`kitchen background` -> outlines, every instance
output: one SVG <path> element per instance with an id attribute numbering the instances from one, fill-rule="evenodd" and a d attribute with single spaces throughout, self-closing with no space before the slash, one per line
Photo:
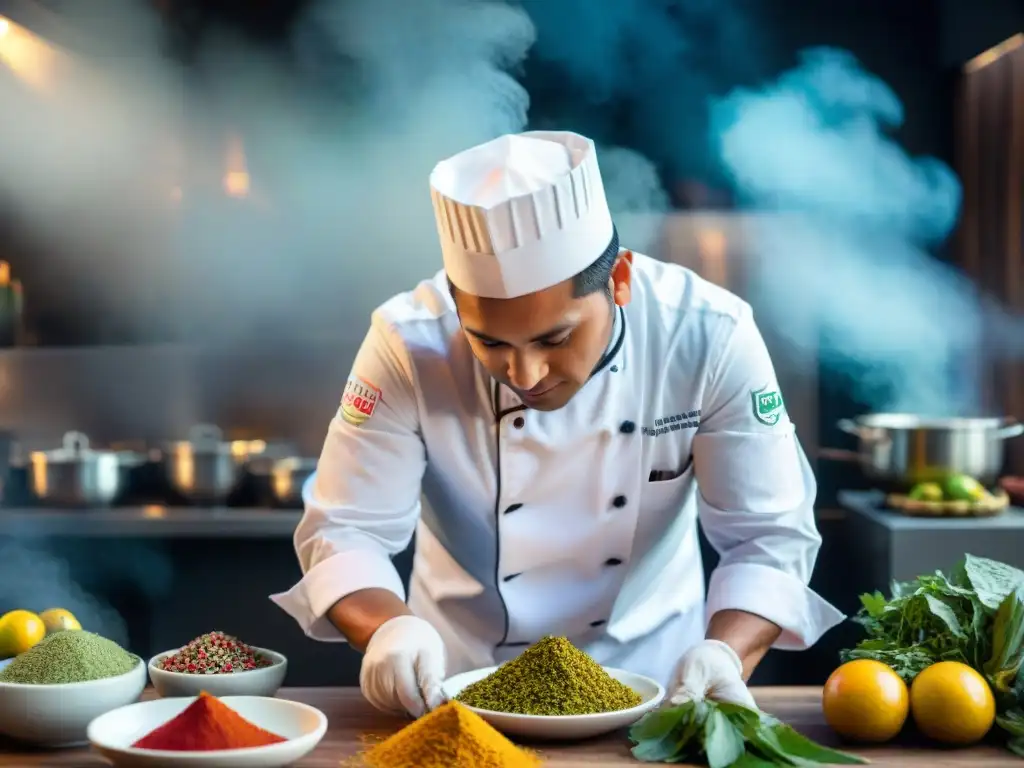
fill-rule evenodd
<path id="1" fill-rule="evenodd" d="M 1014 509 L 988 520 L 916 520 L 881 511 L 838 420 L 869 412 L 1024 417 L 1024 6 L 1012 0 L 841 0 L 837 2 L 660 0 L 417 0 L 42 2 L 0 0 L 0 259 L 0 408 L 4 486 L 0 520 L 0 609 L 67 607 L 85 624 L 147 656 L 217 628 L 288 655 L 292 685 L 356 684 L 359 659 L 349 649 L 312 643 L 266 598 L 299 578 L 290 539 L 299 514 L 291 496 L 309 463 L 315 456 L 373 306 L 440 267 L 425 180 L 435 160 L 501 132 L 544 127 L 575 129 L 600 141 L 602 169 L 625 245 L 691 267 L 752 301 L 773 353 L 792 417 L 820 478 L 819 521 L 824 541 L 813 585 L 850 614 L 859 592 L 953 563 L 965 550 L 1024 566 L 1024 512 Z M 858 631 L 847 625 L 805 654 L 771 653 L 757 682 L 820 683 Z M 1005 476 L 1024 475 L 1024 441 L 1006 440 Z M 37 453 L 58 448 L 69 431 L 80 435 L 69 453 Z"/>

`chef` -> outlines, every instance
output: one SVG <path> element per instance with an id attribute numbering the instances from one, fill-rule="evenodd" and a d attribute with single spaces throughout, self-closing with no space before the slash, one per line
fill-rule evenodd
<path id="1" fill-rule="evenodd" d="M 315 640 L 347 642 L 364 653 L 359 683 L 366 698 L 379 709 L 420 715 L 443 702 L 440 684 L 447 675 L 506 662 L 546 635 L 566 636 L 600 663 L 657 678 L 675 703 L 705 697 L 752 705 L 745 681 L 768 649 L 804 650 L 845 617 L 807 587 L 821 542 L 813 516 L 816 482 L 789 420 L 773 366 L 748 304 L 690 271 L 620 247 L 591 140 L 570 132 L 534 132 L 499 137 L 438 163 L 429 180 L 445 269 L 375 310 L 328 432 L 316 472 L 303 487 L 305 513 L 294 536 L 303 579 L 288 592 L 271 597 Z M 706 593 L 697 522 L 721 557 Z M 415 536 L 415 554 L 408 596 L 392 561 Z"/>

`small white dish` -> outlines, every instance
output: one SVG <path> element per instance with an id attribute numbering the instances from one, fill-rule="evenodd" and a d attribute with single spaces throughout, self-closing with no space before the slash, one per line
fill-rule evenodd
<path id="1" fill-rule="evenodd" d="M 94 747 L 118 768 L 186 768 L 190 766 L 202 766 L 206 768 L 280 768 L 292 764 L 311 752 L 321 741 L 327 730 L 327 718 L 322 712 L 308 705 L 284 699 L 247 696 L 228 696 L 221 699 L 223 703 L 254 724 L 288 740 L 267 746 L 232 750 L 188 752 L 137 749 L 130 746 L 147 734 L 174 718 L 193 702 L 195 698 L 166 698 L 137 703 L 106 713 L 88 725 L 88 738 Z"/>
<path id="2" fill-rule="evenodd" d="M 559 740 L 573 740 L 586 739 L 631 726 L 647 713 L 659 705 L 665 694 L 664 687 L 651 678 L 614 668 L 603 667 L 604 671 L 614 679 L 633 689 L 641 696 L 641 703 L 631 709 L 587 715 L 546 716 L 503 713 L 466 706 L 502 733 L 528 738 Z M 490 667 L 455 675 L 442 683 L 442 692 L 449 700 L 453 700 L 468 686 L 483 679 L 493 673 L 498 667 Z"/>
<path id="3" fill-rule="evenodd" d="M 149 676 L 158 694 L 162 697 L 193 697 L 204 691 L 219 698 L 226 696 L 274 696 L 283 684 L 287 670 L 287 659 L 283 655 L 267 649 L 249 646 L 254 650 L 272 661 L 272 666 L 238 672 L 219 674 L 193 674 L 167 671 L 160 668 L 159 664 L 164 658 L 178 653 L 180 649 L 169 650 L 156 655 L 148 663 Z"/>
<path id="4" fill-rule="evenodd" d="M 146 665 L 141 661 L 132 671 L 122 675 L 93 681 L 65 684 L 20 684 L 0 682 L 0 734 L 24 742 L 46 747 L 62 747 L 79 745 L 88 743 L 86 731 L 90 722 L 98 716 L 138 700 L 146 685 Z"/>

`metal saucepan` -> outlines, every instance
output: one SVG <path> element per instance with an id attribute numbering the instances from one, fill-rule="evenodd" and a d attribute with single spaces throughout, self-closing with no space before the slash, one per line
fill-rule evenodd
<path id="1" fill-rule="evenodd" d="M 823 458 L 857 461 L 868 479 L 890 486 L 909 487 L 920 482 L 941 481 L 953 474 L 968 475 L 990 488 L 996 484 L 1004 462 L 1004 440 L 1024 434 L 1024 424 L 1005 418 L 929 418 L 908 414 L 873 414 L 837 422 L 840 429 L 858 438 L 858 451 L 823 450 L 819 453 Z"/>
<path id="2" fill-rule="evenodd" d="M 143 454 L 129 451 L 95 450 L 90 448 L 88 436 L 74 431 L 64 434 L 62 447 L 54 450 L 31 452 L 28 457 L 27 476 L 29 487 L 34 496 L 41 501 L 61 506 L 102 506 L 110 504 L 125 491 L 132 469 L 141 465 L 145 460 Z"/>
<path id="3" fill-rule="evenodd" d="M 225 441 L 219 427 L 203 424 L 191 428 L 188 440 L 171 442 L 161 450 L 161 463 L 167 480 L 174 490 L 195 504 L 221 504 L 241 485 L 247 462 L 255 455 L 262 453 L 266 447 L 264 441 Z"/>
<path id="4" fill-rule="evenodd" d="M 294 457 L 290 457 L 275 461 L 270 471 L 270 484 L 271 492 L 275 502 L 280 505 L 290 507 L 302 507 L 302 487 L 306 480 L 313 474 L 317 467 L 317 459 Z"/>

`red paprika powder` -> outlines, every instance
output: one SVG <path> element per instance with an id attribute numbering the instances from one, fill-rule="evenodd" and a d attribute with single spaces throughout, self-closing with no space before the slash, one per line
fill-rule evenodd
<path id="1" fill-rule="evenodd" d="M 209 751 L 260 747 L 282 742 L 286 739 L 263 729 L 250 722 L 215 697 L 203 691 L 196 700 L 174 718 L 135 742 L 132 746 L 139 749 L 178 751 Z"/>

